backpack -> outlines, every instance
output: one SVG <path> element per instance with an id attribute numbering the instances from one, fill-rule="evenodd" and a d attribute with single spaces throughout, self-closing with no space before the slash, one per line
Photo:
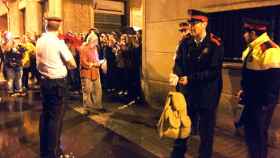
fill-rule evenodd
<path id="1" fill-rule="evenodd" d="M 166 137 L 176 139 L 180 138 L 181 139 L 186 138 L 190 135 L 191 129 L 191 122 L 190 118 L 187 114 L 187 106 L 184 95 L 182 93 L 178 92 L 169 92 L 167 97 L 163 111 L 157 125 L 160 137 Z"/>

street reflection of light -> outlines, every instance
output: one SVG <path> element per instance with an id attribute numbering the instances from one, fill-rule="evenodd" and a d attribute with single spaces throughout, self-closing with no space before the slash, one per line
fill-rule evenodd
<path id="1" fill-rule="evenodd" d="M 29 136 L 34 136 L 38 133 L 39 127 L 39 122 L 38 118 L 35 117 L 34 119 L 31 113 L 25 112 L 23 115 L 23 127 L 25 132 L 26 132 L 25 134 Z"/>

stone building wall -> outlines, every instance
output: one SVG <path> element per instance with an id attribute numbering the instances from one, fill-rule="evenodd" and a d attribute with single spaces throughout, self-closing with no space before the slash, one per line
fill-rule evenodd
<path id="1" fill-rule="evenodd" d="M 129 10 L 130 16 L 130 26 L 132 26 L 138 29 L 139 29 L 143 27 L 143 17 L 142 19 L 143 13 L 143 3 L 142 5 L 141 0 L 130 0 L 129 2 L 129 6 L 130 12 Z"/>
<path id="2" fill-rule="evenodd" d="M 25 23 L 24 21 L 25 29 L 25 33 L 32 33 L 39 34 L 41 33 L 43 28 L 42 23 L 43 25 L 43 18 L 42 20 L 43 14 L 43 9 L 41 3 L 37 1 L 28 1 L 28 2 L 25 8 L 25 13 L 24 17 Z"/>
<path id="3" fill-rule="evenodd" d="M 6 15 L 2 15 L 1 17 L 0 15 L 0 31 L 7 30 L 8 26 L 7 20 L 7 16 Z"/>
<path id="4" fill-rule="evenodd" d="M 7 23 L 8 29 L 8 30 L 14 34 L 14 36 L 18 36 L 24 33 L 41 33 L 42 31 L 42 8 L 41 1 L 39 0 L 24 0 L 18 1 L 20 0 L 15 0 L 13 1 L 9 1 L 8 6 L 9 10 L 7 10 L 7 9 L 3 3 L 0 3 L 0 16 L 5 15 Z"/>
<path id="5" fill-rule="evenodd" d="M 77 33 L 83 32 L 87 32 L 89 28 L 94 26 L 94 14 L 92 6 L 92 0 L 82 0 L 84 1 L 78 0 L 64 0 L 63 3 L 63 19 L 64 17 L 63 26 L 63 31 L 66 32 L 70 31 L 75 32 L 79 32 Z"/>
<path id="6" fill-rule="evenodd" d="M 49 0 L 45 1 L 39 0 L 12 0 L 14 1 L 9 1 L 8 6 L 10 8 L 9 12 L 3 3 L 0 3 L 0 16 L 4 17 L 3 21 L 6 17 L 1 15 L 8 15 L 6 19 L 8 26 L 9 31 L 13 32 L 17 36 L 27 32 L 34 33 L 41 33 L 44 29 L 44 17 L 49 16 L 53 16 L 60 17 L 64 19 L 63 24 L 61 31 L 64 32 L 72 31 L 73 32 L 87 32 L 89 28 L 94 27 L 94 18 L 95 12 L 102 13 L 110 15 L 120 15 L 120 16 L 124 14 L 123 6 L 123 2 L 119 1 L 101 0 L 97 0 L 97 8 L 95 11 L 92 0 Z"/>

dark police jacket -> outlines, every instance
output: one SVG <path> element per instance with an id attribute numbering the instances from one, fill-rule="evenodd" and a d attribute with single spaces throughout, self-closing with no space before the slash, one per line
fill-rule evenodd
<path id="1" fill-rule="evenodd" d="M 242 53 L 243 55 L 244 64 L 243 68 L 242 75 L 241 85 L 244 92 L 243 97 L 244 104 L 247 106 L 275 106 L 278 102 L 280 87 L 280 47 L 271 40 L 266 32 L 261 35 L 257 39 L 250 43 L 248 48 Z"/>
<path id="2" fill-rule="evenodd" d="M 179 77 L 186 76 L 188 77 L 188 84 L 184 88 L 184 93 L 190 106 L 194 108 L 215 108 L 218 104 L 222 87 L 222 64 L 223 60 L 224 50 L 219 38 L 212 34 L 208 33 L 201 44 L 197 44 L 192 37 L 184 39 L 179 46 L 176 53 L 175 64 L 173 68 L 173 73 L 179 76 Z"/>

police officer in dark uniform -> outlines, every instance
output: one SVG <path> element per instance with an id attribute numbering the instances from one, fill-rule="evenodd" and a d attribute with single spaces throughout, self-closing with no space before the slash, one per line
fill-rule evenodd
<path id="1" fill-rule="evenodd" d="M 182 22 L 180 23 L 179 24 L 179 30 L 177 30 L 181 33 L 180 37 L 181 36 L 179 44 L 180 42 L 181 44 L 181 40 L 182 42 L 185 38 L 189 38 L 190 36 L 190 30 L 191 32 L 190 28 L 191 30 L 190 26 L 191 27 L 189 23 L 187 22 Z"/>
<path id="2" fill-rule="evenodd" d="M 239 96 L 241 96 L 245 106 L 242 115 L 242 123 L 244 124 L 245 138 L 248 148 L 250 158 L 266 158 L 268 154 L 267 146 L 268 132 L 274 110 L 277 104 L 278 100 L 280 85 L 280 47 L 271 40 L 266 32 L 267 32 L 269 26 L 263 21 L 250 19 L 246 19 L 243 26 L 245 31 L 243 36 L 248 45 L 247 49 L 243 51 L 242 58 L 244 61 L 241 84 L 242 89 L 239 93 Z"/>
<path id="3" fill-rule="evenodd" d="M 179 27 L 178 31 L 180 32 L 180 38 L 177 46 L 176 47 L 176 52 L 173 58 L 175 60 L 178 53 L 180 47 L 184 47 L 185 42 L 184 41 L 188 40 L 191 36 L 191 27 L 189 23 L 187 22 L 181 22 L 179 23 Z M 175 86 L 176 86 L 176 91 L 182 92 L 182 85 L 178 84 L 178 76 L 172 73 L 169 79 L 170 81 L 170 85 Z M 173 85 L 174 84 L 176 85 Z"/>
<path id="4" fill-rule="evenodd" d="M 175 61 L 175 65 L 173 71 L 179 78 L 178 83 L 184 86 L 184 93 L 188 103 L 188 111 L 193 123 L 194 116 L 199 116 L 199 133 L 200 137 L 199 158 L 212 158 L 214 130 L 216 118 L 216 112 L 222 88 L 222 66 L 224 51 L 223 47 L 219 38 L 207 31 L 208 18 L 205 13 L 195 10 L 189 10 L 190 17 L 189 22 L 191 25 L 191 31 L 192 37 L 183 41 L 183 42 L 178 49 Z M 187 148 L 186 143 L 187 139 L 177 139 L 175 142 L 171 157 L 175 158 L 183 158 Z"/>

